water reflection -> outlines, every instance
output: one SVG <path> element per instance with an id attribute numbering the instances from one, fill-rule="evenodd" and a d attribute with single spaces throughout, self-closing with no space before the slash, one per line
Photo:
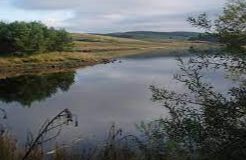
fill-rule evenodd
<path id="1" fill-rule="evenodd" d="M 2 79 L 0 79 L 0 100 L 5 103 L 18 102 L 22 105 L 25 106 L 31 106 L 32 103 L 36 101 L 42 101 L 56 93 L 59 89 L 63 91 L 68 91 L 70 86 L 74 83 L 74 79 L 75 73 L 73 72 L 66 72 L 64 73 L 54 73 L 39 75 L 26 75 L 17 77 Z"/>
<path id="2" fill-rule="evenodd" d="M 246 69 L 245 56 L 236 56 L 231 54 L 227 56 L 224 52 L 220 55 L 214 55 L 191 58 L 186 62 L 181 59 L 179 60 L 180 72 L 174 78 L 187 89 L 182 92 L 179 92 L 153 86 L 151 88 L 153 95 L 152 99 L 164 105 L 171 115 L 167 118 L 159 119 L 148 124 L 144 124 L 140 127 L 149 143 L 147 143 L 151 149 L 151 154 L 156 159 L 161 159 L 167 155 L 175 159 L 174 157 L 186 157 L 186 159 L 232 159 L 243 160 L 246 156 L 246 121 L 245 117 L 246 113 L 246 85 L 245 73 Z M 221 69 L 225 70 L 227 75 L 230 75 L 229 79 L 233 78 L 234 86 L 228 86 L 221 91 L 217 90 L 218 86 L 214 85 L 204 80 L 204 70 L 212 70 L 217 71 Z"/>
<path id="3" fill-rule="evenodd" d="M 5 123 L 11 128 L 11 132 L 16 136 L 20 143 L 26 141 L 26 136 L 27 130 L 37 134 L 41 124 L 55 115 L 66 107 L 78 116 L 79 127 L 73 128 L 65 128 L 61 135 L 56 140 L 61 143 L 69 143 L 79 137 L 90 137 L 94 135 L 100 139 L 105 137 L 105 132 L 114 121 L 117 126 L 124 128 L 127 132 L 138 133 L 134 124 L 138 124 L 142 121 L 149 121 L 168 116 L 167 112 L 157 103 L 153 103 L 150 99 L 152 94 L 148 87 L 152 84 L 158 86 L 163 85 L 168 86 L 168 89 L 178 91 L 184 91 L 184 87 L 178 83 L 173 82 L 173 76 L 178 70 L 178 66 L 175 57 L 161 57 L 147 58 L 122 59 L 122 63 L 118 63 L 102 64 L 91 67 L 83 68 L 76 71 L 75 76 L 71 73 L 47 74 L 45 78 L 38 76 L 29 76 L 37 78 L 18 80 L 22 82 L 14 81 L 16 85 L 10 85 L 13 89 L 9 91 L 5 88 L 9 92 L 8 96 L 18 92 L 26 92 L 25 88 L 21 90 L 17 87 L 24 87 L 30 89 L 27 84 L 32 82 L 36 86 L 36 90 L 32 88 L 32 93 L 27 92 L 30 95 L 41 94 L 40 89 L 47 87 L 46 91 L 44 95 L 54 95 L 50 98 L 45 97 L 40 102 L 35 98 L 31 103 L 32 108 L 24 108 L 16 103 L 0 103 L 1 107 L 5 109 L 8 114 L 8 118 Z M 213 73 L 212 71 L 206 71 L 206 78 L 211 81 L 220 88 L 227 88 L 231 85 L 230 81 L 225 80 L 220 72 Z M 22 97 L 30 97 L 18 94 L 8 102 L 20 102 Z M 59 92 L 60 89 L 69 88 L 68 92 Z M 8 94 L 1 89 L 1 95 Z M 34 79 L 42 79 L 34 83 Z M 70 87 L 64 84 L 72 84 Z M 22 85 L 18 86 L 19 82 Z M 47 84 L 40 84 L 41 82 Z"/>

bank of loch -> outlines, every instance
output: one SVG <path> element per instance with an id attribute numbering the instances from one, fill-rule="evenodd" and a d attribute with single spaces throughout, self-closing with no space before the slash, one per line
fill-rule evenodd
<path id="1" fill-rule="evenodd" d="M 135 40 L 120 38 L 116 38 L 104 36 L 88 35 L 79 35 L 84 36 L 91 40 L 91 42 L 78 40 L 74 41 L 74 47 L 73 51 L 67 52 L 58 52 L 44 53 L 28 55 L 20 55 L 0 56 L 0 78 L 12 77 L 17 75 L 28 74 L 33 74 L 51 72 L 57 72 L 79 68 L 81 67 L 93 65 L 101 63 L 108 63 L 112 61 L 117 58 L 131 55 L 140 54 L 156 50 L 161 50 L 163 53 L 178 50 L 187 50 L 191 47 L 201 48 L 205 48 L 214 45 L 204 42 L 178 41 L 154 42 Z M 98 38 L 101 38 L 99 42 Z"/>

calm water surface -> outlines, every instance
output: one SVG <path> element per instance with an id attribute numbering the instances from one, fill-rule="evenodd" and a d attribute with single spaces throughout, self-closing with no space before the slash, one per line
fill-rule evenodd
<path id="1" fill-rule="evenodd" d="M 135 125 L 143 121 L 150 121 L 167 115 L 165 109 L 159 104 L 153 103 L 150 99 L 152 94 L 148 87 L 152 85 L 164 86 L 177 91 L 183 89 L 177 82 L 173 80 L 173 74 L 177 73 L 179 68 L 175 57 L 165 56 L 167 57 L 132 58 L 122 59 L 121 64 L 119 61 L 114 63 L 98 65 L 79 69 L 73 72 L 46 74 L 48 75 L 26 76 L 22 76 L 0 80 L 0 107 L 5 109 L 9 117 L 3 122 L 20 142 L 24 142 L 28 132 L 36 133 L 44 121 L 51 118 L 65 108 L 69 108 L 71 112 L 75 113 L 78 117 L 79 127 L 69 126 L 63 127 L 62 134 L 58 137 L 60 143 L 69 143 L 79 137 L 105 137 L 110 126 L 114 122 L 119 126 L 125 129 L 126 132 L 130 132 L 135 131 Z M 229 82 L 221 83 L 221 74 L 212 74 L 206 78 L 211 79 L 223 88 L 227 86 Z"/>

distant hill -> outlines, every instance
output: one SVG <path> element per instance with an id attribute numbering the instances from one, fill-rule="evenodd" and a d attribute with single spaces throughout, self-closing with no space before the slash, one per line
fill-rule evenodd
<path id="1" fill-rule="evenodd" d="M 108 41 L 108 43 L 117 42 L 129 42 L 138 43 L 142 43 L 145 41 L 141 41 L 137 39 L 133 39 L 123 38 L 115 36 L 111 36 L 104 34 L 106 35 L 100 34 L 94 34 L 78 33 L 71 33 L 71 35 L 73 39 L 73 40 L 77 41 L 86 42 L 103 42 L 107 43 Z"/>
<path id="2" fill-rule="evenodd" d="M 180 40 L 187 40 L 191 38 L 192 37 L 196 37 L 201 33 L 195 32 L 162 32 L 144 31 L 133 31 L 131 32 L 121 32 L 105 34 L 105 35 L 115 37 L 127 38 L 134 39 L 143 40 L 158 41 L 171 39 Z"/>

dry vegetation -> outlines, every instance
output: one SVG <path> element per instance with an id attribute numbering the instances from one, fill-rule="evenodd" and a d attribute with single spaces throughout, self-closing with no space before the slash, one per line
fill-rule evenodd
<path id="1" fill-rule="evenodd" d="M 149 51 L 154 50 L 160 50 L 169 51 L 183 49 L 187 49 L 191 46 L 196 47 L 205 47 L 210 44 L 200 42 L 178 41 L 154 42 L 135 40 L 124 38 L 116 38 L 112 37 L 95 35 L 85 34 L 72 34 L 74 40 L 74 50 L 70 52 L 56 52 L 39 54 L 19 56 L 14 55 L 5 57 L 0 57 L 0 77 L 4 77 L 10 73 L 34 72 L 41 71 L 45 69 L 52 70 L 57 70 L 80 67 L 95 64 L 109 61 L 111 59 L 125 56 L 129 55 L 138 54 Z"/>

